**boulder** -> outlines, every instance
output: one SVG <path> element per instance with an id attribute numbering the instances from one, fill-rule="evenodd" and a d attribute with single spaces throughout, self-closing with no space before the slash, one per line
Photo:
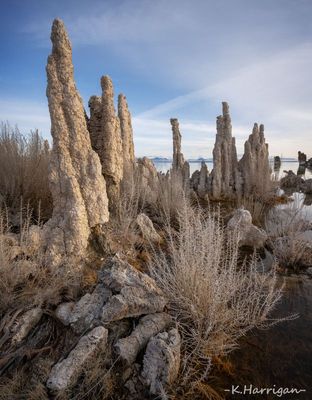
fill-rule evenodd
<path id="1" fill-rule="evenodd" d="M 76 346 L 69 354 L 66 358 L 54 365 L 47 381 L 47 388 L 56 392 L 65 390 L 72 384 L 74 384 L 86 362 L 93 356 L 94 356 L 100 347 L 107 345 L 108 330 L 101 326 L 95 328 L 86 335 L 81 338 Z"/>
<path id="2" fill-rule="evenodd" d="M 119 259 L 119 257 L 114 257 L 105 265 L 103 270 L 100 275 L 101 282 L 108 288 L 113 291 L 114 294 L 103 307 L 101 318 L 103 322 L 109 322 L 131 317 L 137 317 L 146 314 L 150 314 L 163 311 L 167 301 L 163 293 L 157 286 L 155 281 L 147 275 L 137 270 L 128 263 Z"/>
<path id="3" fill-rule="evenodd" d="M 145 347 L 151 337 L 155 335 L 165 329 L 169 324 L 172 320 L 170 316 L 166 313 L 154 313 L 156 314 L 147 315 L 141 318 L 138 325 L 131 334 L 131 335 L 125 338 L 119 339 L 115 346 L 116 349 L 122 360 L 125 360 L 129 364 L 134 363 L 139 352 L 141 350 Z"/>
<path id="4" fill-rule="evenodd" d="M 70 325 L 75 332 L 79 334 L 94 327 L 94 325 L 100 317 L 103 306 L 110 297 L 112 293 L 101 284 L 99 284 L 91 294 L 89 293 L 85 294 L 77 303 L 70 302 L 60 304 L 57 308 L 55 314 L 60 321 L 65 325 Z"/>
<path id="5" fill-rule="evenodd" d="M 268 237 L 265 231 L 257 227 L 252 224 L 252 217 L 249 211 L 244 209 L 237 209 L 232 217 L 229 221 L 227 225 L 228 231 L 237 231 L 239 235 L 239 242 L 240 246 L 248 246 L 256 248 L 260 248 L 263 247 Z"/>
<path id="6" fill-rule="evenodd" d="M 163 332 L 158 334 L 149 341 L 143 361 L 143 365 L 142 376 L 150 390 L 150 393 L 154 395 L 158 395 L 162 393 L 165 386 L 173 383 L 178 376 L 180 365 L 181 338 L 177 329 L 172 329 L 168 332 Z"/>
<path id="7" fill-rule="evenodd" d="M 162 239 L 155 229 L 153 223 L 147 215 L 143 213 L 141 213 L 136 217 L 136 222 L 140 230 L 143 237 L 143 238 L 151 243 L 161 243 Z"/>

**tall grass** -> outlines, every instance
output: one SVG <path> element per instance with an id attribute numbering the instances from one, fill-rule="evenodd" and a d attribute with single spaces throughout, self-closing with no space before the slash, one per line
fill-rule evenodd
<path id="1" fill-rule="evenodd" d="M 206 363 L 208 372 L 212 356 L 225 355 L 237 347 L 238 339 L 254 328 L 266 328 L 274 322 L 268 316 L 281 297 L 283 287 L 278 287 L 276 278 L 275 271 L 265 274 L 257 272 L 257 262 L 256 258 L 238 267 L 239 261 L 239 234 L 235 233 L 230 237 L 225 233 L 219 212 L 213 213 L 193 209 L 185 203 L 183 208 L 178 217 L 179 231 L 174 231 L 168 226 L 168 251 L 155 253 L 153 260 L 150 265 L 151 272 L 169 299 L 169 312 L 176 318 L 183 336 L 184 360 L 184 375 L 190 377 L 192 382 L 197 380 L 191 377 L 199 370 L 198 366 Z M 201 372 L 206 370 L 200 367 Z"/>
<path id="2" fill-rule="evenodd" d="M 24 135 L 19 131 L 17 127 L 12 127 L 7 123 L 2 122 L 0 126 L 0 200 L 14 213 L 19 212 L 21 199 L 24 205 L 29 204 L 36 217 L 41 208 L 42 219 L 47 219 L 51 215 L 52 209 L 52 202 L 48 182 L 49 145 L 39 134 L 37 130 L 32 132 L 28 135 Z"/>

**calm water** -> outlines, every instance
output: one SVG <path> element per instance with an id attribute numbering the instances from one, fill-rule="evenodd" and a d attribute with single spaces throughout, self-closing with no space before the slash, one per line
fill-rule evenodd
<path id="1" fill-rule="evenodd" d="M 292 394 L 284 395 L 281 399 L 294 400 L 312 400 L 312 279 L 305 275 L 284 277 L 286 285 L 284 297 L 273 316 L 280 317 L 295 314 L 300 314 L 296 320 L 283 322 L 265 331 L 255 331 L 242 340 L 240 349 L 232 353 L 230 359 L 233 364 L 233 373 L 219 376 L 219 389 L 221 393 L 226 389 L 231 389 L 232 385 L 248 386 L 251 384 L 256 387 L 263 388 L 270 388 L 277 387 L 303 389 L 307 391 L 296 395 Z M 277 399 L 281 397 L 270 395 L 232 395 L 225 391 L 226 399 Z"/>
<path id="2" fill-rule="evenodd" d="M 276 176 L 278 178 L 282 177 L 284 174 L 283 170 L 291 170 L 295 173 L 299 172 L 298 171 L 299 165 L 297 161 L 283 161 L 280 170 L 278 171 L 273 172 Z M 158 171 L 166 173 L 171 167 L 171 162 L 154 162 L 155 165 Z M 196 170 L 200 170 L 201 166 L 201 162 L 190 162 L 190 170 L 191 174 Z M 307 179 L 312 178 L 312 171 L 307 169 L 305 169 L 304 174 L 301 176 L 305 179 Z M 213 163 L 212 160 L 208 160 L 210 161 L 206 161 L 207 166 L 209 171 L 211 171 L 213 167 Z M 272 166 L 272 171 L 273 169 L 273 164 Z"/>

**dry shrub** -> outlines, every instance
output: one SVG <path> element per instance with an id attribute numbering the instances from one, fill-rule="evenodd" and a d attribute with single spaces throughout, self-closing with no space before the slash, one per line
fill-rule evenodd
<path id="1" fill-rule="evenodd" d="M 178 217 L 179 230 L 174 232 L 168 226 L 168 253 L 160 252 L 156 253 L 150 267 L 151 272 L 168 297 L 169 301 L 169 311 L 177 320 L 182 334 L 183 346 L 183 364 L 182 373 L 184 385 L 202 382 L 209 373 L 211 362 L 211 357 L 227 354 L 237 347 L 238 339 L 254 328 L 266 328 L 277 321 L 269 320 L 269 314 L 281 298 L 282 288 L 277 286 L 275 271 L 265 274 L 257 272 L 257 261 L 256 257 L 238 267 L 239 251 L 239 232 L 233 233 L 228 237 L 223 227 L 219 212 L 213 213 L 208 211 L 205 215 L 202 211 L 193 209 L 184 202 L 184 206 Z"/>
<path id="2" fill-rule="evenodd" d="M 45 307 L 58 304 L 64 297 L 71 298 L 75 297 L 80 289 L 83 270 L 76 269 L 74 265 L 70 265 L 57 269 L 50 269 L 45 266 L 42 253 L 39 246 L 32 248 L 30 245 L 30 220 L 22 222 L 22 228 L 20 234 L 13 234 L 9 231 L 9 227 L 4 217 L 0 213 L 0 289 L 1 293 L 0 300 L 0 316 L 2 316 L 7 312 L 26 309 L 37 306 Z"/>
<path id="3" fill-rule="evenodd" d="M 42 216 L 45 220 L 50 217 L 52 210 L 52 202 L 48 182 L 49 147 L 48 142 L 43 140 L 37 130 L 32 132 L 28 135 L 24 135 L 19 131 L 17 127 L 13 128 L 7 123 L 2 122 L 0 126 L 0 197 L 12 212 L 19 211 L 21 197 L 23 200 L 24 204 L 29 204 L 36 214 L 41 203 Z"/>
<path id="4" fill-rule="evenodd" d="M 308 246 L 306 242 L 302 240 L 301 234 L 305 231 L 311 229 L 311 224 L 305 216 L 303 212 L 303 207 L 295 202 L 283 208 L 273 208 L 268 214 L 265 221 L 265 229 L 269 236 L 269 242 L 275 256 L 280 266 L 284 268 L 290 268 L 295 269 L 300 268 L 303 258 Z"/>

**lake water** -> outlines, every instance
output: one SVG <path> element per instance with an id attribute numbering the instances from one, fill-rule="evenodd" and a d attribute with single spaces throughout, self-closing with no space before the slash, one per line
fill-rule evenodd
<path id="1" fill-rule="evenodd" d="M 273 173 L 275 174 L 276 178 L 281 178 L 284 174 L 283 170 L 290 170 L 297 174 L 299 167 L 298 161 L 283 160 L 279 171 L 274 171 L 273 164 L 271 164 Z M 166 173 L 171 167 L 171 162 L 154 162 L 155 166 L 158 171 Z M 190 161 L 190 171 L 191 175 L 195 170 L 200 170 L 201 166 L 201 162 L 194 162 Z M 306 179 L 312 178 L 312 171 L 307 169 L 306 168 L 302 176 L 305 180 Z M 210 172 L 213 167 L 213 163 L 211 159 L 205 162 Z"/>

